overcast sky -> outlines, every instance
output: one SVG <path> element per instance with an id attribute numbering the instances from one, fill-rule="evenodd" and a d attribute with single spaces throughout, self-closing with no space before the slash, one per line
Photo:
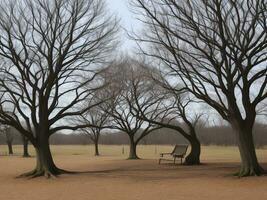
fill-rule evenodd
<path id="1" fill-rule="evenodd" d="M 112 12 L 117 14 L 121 21 L 120 21 L 121 26 L 129 31 L 132 30 L 133 27 L 135 30 L 141 27 L 140 23 L 136 20 L 134 16 L 130 11 L 128 0 L 107 0 L 108 6 Z M 121 38 L 121 40 L 123 43 L 123 49 L 127 49 L 129 52 L 135 45 L 135 43 L 134 42 L 129 40 L 126 35 L 125 32 L 120 33 L 123 34 L 123 38 Z"/>

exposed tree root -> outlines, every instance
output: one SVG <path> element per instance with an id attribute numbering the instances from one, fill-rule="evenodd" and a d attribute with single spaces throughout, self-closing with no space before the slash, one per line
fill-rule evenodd
<path id="1" fill-rule="evenodd" d="M 35 169 L 29 172 L 24 173 L 16 177 L 17 178 L 24 178 L 32 176 L 36 173 L 37 170 Z"/>
<path id="2" fill-rule="evenodd" d="M 241 178 L 241 177 L 256 176 L 260 176 L 265 175 L 267 174 L 265 170 L 261 167 L 256 168 L 242 167 L 239 171 L 231 175 Z"/>
<path id="3" fill-rule="evenodd" d="M 66 174 L 76 174 L 80 172 L 74 172 L 61 169 L 57 168 L 54 168 L 49 170 L 45 169 L 35 169 L 29 172 L 23 174 L 15 178 L 28 178 L 30 179 L 39 177 L 43 176 L 47 178 L 55 178 L 59 176 L 59 175 Z"/>

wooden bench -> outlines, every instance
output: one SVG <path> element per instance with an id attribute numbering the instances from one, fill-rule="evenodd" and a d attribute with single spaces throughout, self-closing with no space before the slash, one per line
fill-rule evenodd
<path id="1" fill-rule="evenodd" d="M 181 160 L 181 165 L 183 160 L 183 159 L 186 154 L 186 153 L 188 146 L 189 145 L 176 145 L 171 153 L 161 153 L 160 155 L 159 164 L 161 164 L 161 161 L 164 160 L 169 161 L 173 161 L 174 165 L 176 160 L 178 158 L 182 159 Z M 172 157 L 172 159 L 167 159 L 163 157 L 166 155 L 168 155 Z"/>

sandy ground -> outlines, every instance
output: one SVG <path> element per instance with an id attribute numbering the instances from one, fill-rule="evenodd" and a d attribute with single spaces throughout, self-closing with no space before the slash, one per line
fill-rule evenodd
<path id="1" fill-rule="evenodd" d="M 154 200 L 182 200 L 186 199 L 207 200 L 219 200 L 223 199 L 236 200 L 252 200 L 257 199 L 262 200 L 267 199 L 267 177 L 234 178 L 226 175 L 236 171 L 238 167 L 237 155 L 234 149 L 224 148 L 204 148 L 202 158 L 204 165 L 191 167 L 178 165 L 167 164 L 157 165 L 156 155 L 152 156 L 147 153 L 151 159 L 146 158 L 142 160 L 133 161 L 124 159 L 125 156 L 119 155 L 107 155 L 96 158 L 88 155 L 82 149 L 79 154 L 77 146 L 75 155 L 71 154 L 65 154 L 62 148 L 54 157 L 57 165 L 65 169 L 79 171 L 88 171 L 85 173 L 74 175 L 64 175 L 56 179 L 49 179 L 41 178 L 28 180 L 26 179 L 15 179 L 16 176 L 32 169 L 35 163 L 34 157 L 26 159 L 19 156 L 0 156 L 0 200 L 49 200 L 53 199 L 60 200 L 135 200 L 143 199 Z M 267 150 L 263 150 L 258 152 L 261 162 L 267 161 Z M 155 150 L 150 147 L 151 154 Z M 61 148 L 54 147 L 54 151 Z M 267 164 L 262 165 L 267 169 Z M 171 147 L 163 147 L 167 149 Z"/>

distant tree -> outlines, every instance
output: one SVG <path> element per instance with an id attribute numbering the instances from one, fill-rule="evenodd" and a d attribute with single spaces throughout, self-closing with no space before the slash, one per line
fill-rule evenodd
<path id="1" fill-rule="evenodd" d="M 13 148 L 12 144 L 14 139 L 14 137 L 11 127 L 6 125 L 1 125 L 0 129 L 1 128 L 2 135 L 3 134 L 5 135 L 6 143 L 8 147 L 8 153 L 9 155 L 13 155 Z"/>
<path id="2" fill-rule="evenodd" d="M 23 150 L 23 157 L 30 157 L 30 155 L 28 149 L 28 139 L 26 137 L 22 135 Z"/>
<path id="3" fill-rule="evenodd" d="M 184 89 L 190 92 L 197 98 L 205 102 L 219 113 L 222 118 L 230 123 L 235 133 L 241 158 L 241 166 L 240 171 L 235 175 L 242 176 L 247 176 L 260 175 L 265 172 L 258 162 L 256 154 L 252 131 L 257 114 L 257 109 L 267 96 L 267 69 L 266 65 L 267 59 L 267 7 L 266 0 L 238 0 L 234 1 L 210 0 L 196 0 L 186 1 L 164 0 L 155 1 L 151 0 L 135 0 L 133 4 L 141 15 L 140 20 L 144 21 L 147 31 L 142 36 L 135 38 L 140 42 L 144 42 L 150 44 L 143 48 L 143 53 L 153 58 L 154 62 L 160 61 L 160 66 L 167 76 L 171 77 L 177 82 L 183 85 Z"/>
<path id="4" fill-rule="evenodd" d="M 10 132 L 10 127 L 8 131 L 7 129 L 6 136 L 6 142 L 8 147 L 8 151 L 9 155 L 13 155 L 13 145 L 12 147 L 13 139 L 14 139 L 13 136 L 12 132 Z"/>
<path id="5" fill-rule="evenodd" d="M 133 83 L 141 77 L 145 77 L 143 75 L 144 71 L 136 65 L 135 61 L 134 61 L 126 57 L 123 61 L 115 62 L 107 69 L 103 75 L 107 83 L 109 83 L 109 86 L 103 89 L 102 93 L 110 97 L 107 101 L 100 105 L 101 109 L 109 115 L 110 119 L 110 128 L 126 133 L 128 135 L 130 144 L 130 150 L 128 159 L 137 159 L 139 158 L 136 151 L 137 146 L 140 141 L 149 134 L 155 130 L 160 129 L 161 126 L 148 122 L 140 118 L 137 118 L 133 111 L 134 105 L 135 103 L 133 89 Z"/>
<path id="6" fill-rule="evenodd" d="M 79 131 L 84 134 L 86 136 L 94 143 L 95 147 L 95 156 L 99 156 L 99 139 L 101 135 L 102 130 L 109 124 L 109 118 L 108 114 L 102 111 L 101 110 L 99 107 L 95 107 L 87 112 L 87 113 L 81 116 L 80 116 L 76 119 L 74 121 L 79 124 L 88 124 L 88 127 L 84 128 L 83 128 Z"/>
<path id="7" fill-rule="evenodd" d="M 104 1 L 100 0 L 26 0 L 22 1 L 4 0 L 0 6 L 0 57 L 1 61 L 0 72 L 0 122 L 15 128 L 31 142 L 36 151 L 36 166 L 34 170 L 23 175 L 32 177 L 43 176 L 49 177 L 59 175 L 68 171 L 57 168 L 53 160 L 49 146 L 49 137 L 60 130 L 77 130 L 88 125 L 71 125 L 67 123 L 67 119 L 86 113 L 92 106 L 84 108 L 83 103 L 89 101 L 95 91 L 101 86 L 101 81 L 97 77 L 103 65 L 110 60 L 110 56 L 116 45 L 116 34 L 118 30 L 117 19 L 106 12 Z M 26 127 L 22 124 L 26 121 Z"/>

